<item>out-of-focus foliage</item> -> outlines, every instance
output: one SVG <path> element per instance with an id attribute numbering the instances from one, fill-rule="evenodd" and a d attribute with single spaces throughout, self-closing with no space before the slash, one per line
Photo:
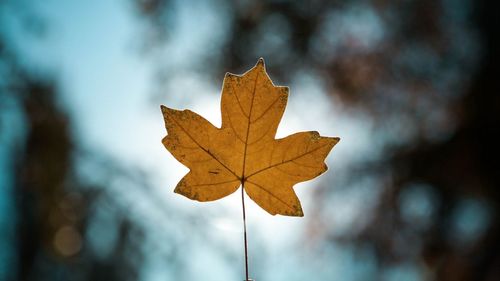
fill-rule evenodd
<path id="1" fill-rule="evenodd" d="M 66 113 L 57 106 L 55 99 L 58 91 L 54 82 L 30 73 L 22 68 L 15 61 L 15 57 L 3 53 L 0 59 L 6 73 L 0 93 L 3 102 L 9 106 L 7 113 L 16 112 L 23 116 L 24 139 L 13 145 L 16 160 L 13 164 L 14 178 L 12 189 L 7 185 L 2 195 L 15 199 L 11 217 L 17 227 L 10 230 L 12 235 L 3 238 L 13 247 L 12 259 L 2 262 L 8 266 L 1 273 L 2 280 L 138 280 L 138 271 L 144 245 L 138 244 L 143 238 L 145 230 L 129 213 L 124 203 L 116 200 L 112 191 L 101 186 L 90 186 L 77 175 L 74 166 L 75 160 L 84 156 L 91 158 L 90 165 L 97 165 L 116 180 L 121 177 L 133 186 L 146 187 L 145 183 L 134 183 L 134 177 L 126 175 L 119 167 L 113 168 L 112 160 L 106 159 L 101 165 L 96 157 L 82 152 L 75 148 L 70 127 L 71 121 Z M 110 219 L 115 226 L 117 233 L 110 239 L 108 230 L 102 230 L 108 224 Z M 96 248 L 95 243 L 105 238 L 108 258 L 102 255 L 103 249 Z M 5 131 L 17 124 L 10 122 L 3 122 Z M 9 121 L 11 116 L 4 114 L 1 119 Z M 147 192 L 145 188 L 143 194 L 147 198 Z M 138 260 L 130 260 L 132 255 Z"/>
<path id="2" fill-rule="evenodd" d="M 175 192 L 200 202 L 217 200 L 234 192 L 241 186 L 251 199 L 271 215 L 303 216 L 302 206 L 293 189 L 294 184 L 315 178 L 327 170 L 325 158 L 340 138 L 323 137 L 317 132 L 300 132 L 278 140 L 274 138 L 288 101 L 288 88 L 274 85 L 266 72 L 263 59 L 259 59 L 257 65 L 242 75 L 227 74 L 224 80 L 221 102 L 222 125 L 220 130 L 201 116 L 189 110 L 180 111 L 161 106 L 168 134 L 162 142 L 174 157 L 189 168 L 190 172 L 178 183 Z"/>
<path id="3" fill-rule="evenodd" d="M 143 267 L 153 259 L 167 269 L 173 277 L 183 279 L 189 272 L 184 265 L 188 257 L 176 254 L 180 251 L 177 245 L 183 244 L 184 237 L 171 229 L 188 233 L 197 220 L 186 215 L 172 216 L 172 211 L 160 200 L 153 190 L 146 174 L 139 169 L 123 165 L 102 151 L 90 151 L 80 146 L 75 138 L 74 123 L 60 102 L 61 91 L 57 80 L 47 73 L 43 73 L 18 56 L 11 41 L 12 35 L 8 33 L 7 19 L 0 18 L 0 204 L 2 212 L 0 218 L 0 280 L 142 280 Z M 20 26 L 22 35 L 43 36 L 43 20 L 22 1 L 2 1 L 0 5 L 0 15 L 9 14 Z M 163 226 L 157 222 L 167 220 L 172 225 Z M 148 206 L 147 210 L 136 204 L 131 202 L 139 202 Z"/>

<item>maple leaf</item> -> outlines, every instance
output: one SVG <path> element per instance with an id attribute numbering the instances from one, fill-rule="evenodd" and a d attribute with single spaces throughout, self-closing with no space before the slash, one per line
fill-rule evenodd
<path id="1" fill-rule="evenodd" d="M 274 86 L 266 72 L 263 59 L 259 59 L 258 64 L 241 76 L 227 73 L 224 79 L 221 103 L 222 125 L 219 129 L 199 115 L 189 110 L 178 111 L 161 105 L 168 135 L 161 141 L 175 158 L 190 170 L 178 184 L 174 191 L 191 199 L 201 201 L 214 201 L 235 192 L 241 185 L 250 198 L 266 211 L 273 215 L 303 216 L 301 204 L 293 189 L 294 184 L 315 178 L 327 170 L 324 160 L 339 138 L 323 137 L 314 131 L 297 133 L 281 139 L 275 139 L 275 135 L 286 106 L 289 91 L 288 87 Z"/>

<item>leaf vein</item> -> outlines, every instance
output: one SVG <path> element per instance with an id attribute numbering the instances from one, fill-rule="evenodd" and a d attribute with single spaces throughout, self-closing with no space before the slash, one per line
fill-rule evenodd
<path id="1" fill-rule="evenodd" d="M 294 209 L 293 206 L 289 205 L 288 203 L 284 201 L 280 198 L 275 195 L 267 189 L 264 187 L 254 182 L 250 181 L 247 180 L 247 182 L 256 186 L 264 191 L 279 201 L 286 206 L 292 209 Z"/>
<path id="2" fill-rule="evenodd" d="M 232 182 L 239 181 L 238 179 L 234 179 L 232 180 L 226 181 L 214 183 L 199 184 L 191 185 L 192 187 L 205 186 L 211 186 L 215 185 L 224 184 Z"/>
<path id="3" fill-rule="evenodd" d="M 230 127 L 234 133 L 234 134 L 239 141 L 241 141 L 244 145 L 245 143 L 245 141 L 240 137 L 235 129 L 231 119 L 230 114 L 226 113 L 228 117 Z M 227 110 L 224 111 L 227 112 Z M 224 107 L 225 109 L 225 106 Z"/>
<path id="4" fill-rule="evenodd" d="M 255 96 L 256 89 L 257 83 L 259 76 L 259 72 L 257 72 L 253 88 L 249 114 L 248 118 L 246 136 L 244 150 L 243 161 L 242 174 L 242 178 L 244 181 L 245 177 L 246 160 L 247 152 L 249 135 L 250 131 L 250 127 L 251 123 L 250 122 L 252 114 Z"/>
<path id="5" fill-rule="evenodd" d="M 267 109 L 263 111 L 263 113 L 253 120 L 250 121 L 250 123 L 254 123 L 263 117 L 276 103 L 281 97 L 279 94 L 278 97 L 270 104 L 268 108 L 265 108 Z"/>
<path id="6" fill-rule="evenodd" d="M 181 125 L 172 115 L 172 119 L 186 135 L 192 139 L 195 144 L 199 146 L 199 147 L 213 158 L 218 162 L 226 169 L 230 172 L 238 179 L 240 179 L 240 177 L 238 177 L 234 171 L 233 171 L 223 163 L 216 157 L 207 149 L 205 149 L 202 145 L 197 142 L 193 136 L 191 136 L 185 128 L 181 126 Z"/>
<path id="7" fill-rule="evenodd" d="M 250 146 L 260 141 L 271 131 L 272 127 L 273 126 L 268 126 L 266 132 L 257 139 L 253 141 L 250 143 L 248 143 L 248 146 Z"/>
<path id="8" fill-rule="evenodd" d="M 232 92 L 233 92 L 233 96 L 234 95 L 236 100 L 243 115 L 247 118 L 249 118 L 249 117 L 244 110 L 242 106 L 238 96 L 235 90 L 234 91 L 234 87 L 233 83 L 230 83 Z"/>
<path id="9" fill-rule="evenodd" d="M 257 171 L 246 177 L 249 178 L 266 170 L 282 165 L 295 160 L 312 153 L 330 144 L 328 144 L 327 142 L 327 144 L 320 146 L 312 150 L 295 157 L 281 162 L 282 163 L 277 163 Z"/>

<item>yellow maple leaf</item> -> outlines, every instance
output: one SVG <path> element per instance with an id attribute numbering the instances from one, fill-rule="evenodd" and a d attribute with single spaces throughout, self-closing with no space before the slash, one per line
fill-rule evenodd
<path id="1" fill-rule="evenodd" d="M 292 216 L 303 216 L 301 205 L 293 189 L 294 184 L 315 178 L 327 170 L 324 160 L 339 138 L 323 137 L 316 131 L 295 133 L 282 139 L 275 139 L 275 135 L 286 106 L 288 95 L 288 87 L 274 86 L 266 72 L 263 59 L 259 59 L 258 64 L 241 76 L 227 73 L 224 79 L 221 104 L 222 125 L 219 129 L 199 115 L 189 110 L 178 111 L 161 105 L 168 135 L 161 141 L 175 158 L 191 170 L 176 186 L 175 192 L 194 200 L 203 201 L 214 201 L 235 192 L 241 185 L 251 199 L 272 215 L 278 214 Z"/>

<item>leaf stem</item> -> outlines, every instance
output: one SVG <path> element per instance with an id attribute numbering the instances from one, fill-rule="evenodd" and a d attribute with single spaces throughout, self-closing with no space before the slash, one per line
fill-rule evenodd
<path id="1" fill-rule="evenodd" d="M 245 260 L 245 276 L 246 276 L 245 280 L 248 281 L 249 281 L 248 259 L 247 237 L 246 224 L 245 202 L 244 197 L 244 185 L 245 181 L 243 181 L 242 186 L 241 192 L 242 204 L 243 219 L 244 233 L 244 240 Z"/>

